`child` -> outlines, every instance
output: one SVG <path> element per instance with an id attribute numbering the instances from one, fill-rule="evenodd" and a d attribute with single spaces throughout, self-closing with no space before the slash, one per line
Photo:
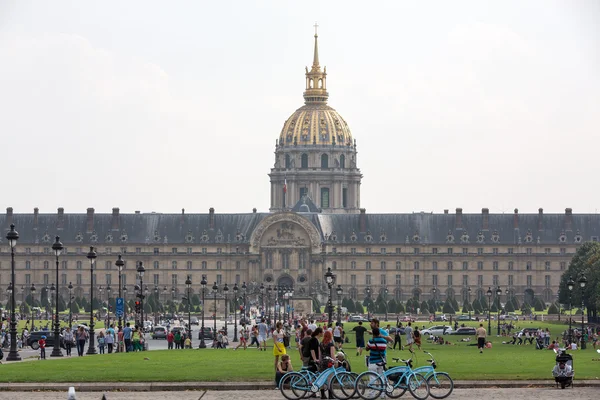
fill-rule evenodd
<path id="1" fill-rule="evenodd" d="M 43 335 L 38 342 L 40 350 L 40 358 L 42 359 L 46 359 L 46 354 L 45 350 L 46 344 L 46 337 L 47 336 Z"/>
<path id="2" fill-rule="evenodd" d="M 99 334 L 98 338 L 98 342 L 99 354 L 105 354 L 105 339 L 104 332 L 101 331 Z"/>
<path id="3" fill-rule="evenodd" d="M 191 349 L 191 340 L 189 336 L 187 336 L 184 342 L 184 348 L 187 349 Z"/>
<path id="4" fill-rule="evenodd" d="M 293 369 L 290 358 L 289 354 L 285 354 L 281 356 L 281 360 L 277 365 L 276 377 L 275 378 L 276 388 L 279 388 L 279 384 L 283 376 L 288 372 L 293 371 Z"/>

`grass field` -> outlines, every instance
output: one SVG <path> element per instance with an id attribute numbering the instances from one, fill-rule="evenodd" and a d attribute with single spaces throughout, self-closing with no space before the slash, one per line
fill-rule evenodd
<path id="1" fill-rule="evenodd" d="M 2 365 L 1 382 L 82 382 L 103 381 L 107 382 L 128 381 L 134 382 L 169 381 L 263 381 L 274 379 L 273 358 L 270 348 L 267 352 L 260 352 L 255 349 L 241 350 L 194 349 L 190 350 L 153 351 L 138 353 L 112 354 L 67 358 L 57 360 L 35 361 Z M 535 350 L 535 345 L 517 346 L 500 344 L 505 338 L 491 336 L 493 348 L 480 354 L 475 347 L 458 341 L 463 337 L 450 335 L 446 337 L 457 345 L 434 345 L 425 341 L 423 349 L 431 352 L 438 362 L 439 370 L 449 372 L 454 379 L 493 380 L 507 379 L 511 380 L 550 379 L 555 357 L 554 352 L 547 350 Z M 573 352 L 576 379 L 600 379 L 600 355 L 590 347 L 586 350 Z M 356 356 L 353 335 L 349 335 L 351 343 L 344 345 L 354 372 L 360 372 L 366 369 L 363 357 Z M 564 324 L 528 322 L 519 322 L 519 327 L 549 327 L 554 338 L 566 328 Z M 409 351 L 388 350 L 388 361 L 393 357 L 408 358 Z M 299 355 L 292 345 L 290 352 L 295 370 L 301 366 Z M 415 366 L 426 365 L 427 355 L 417 352 Z M 346 324 L 346 329 L 350 330 L 355 324 Z M 474 326 L 477 322 L 467 323 Z M 48 356 L 52 349 L 47 349 Z"/>

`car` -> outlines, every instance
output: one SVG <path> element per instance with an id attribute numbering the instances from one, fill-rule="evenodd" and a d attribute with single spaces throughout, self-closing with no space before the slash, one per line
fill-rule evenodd
<path id="1" fill-rule="evenodd" d="M 461 315 L 456 318 L 457 321 L 473 321 L 476 319 L 473 317 L 468 316 L 470 315 Z"/>
<path id="2" fill-rule="evenodd" d="M 416 320 L 416 319 L 412 317 L 407 315 L 408 316 L 405 316 L 401 318 L 400 319 L 401 322 L 415 322 Z"/>
<path id="3" fill-rule="evenodd" d="M 367 322 L 368 320 L 363 317 L 364 316 L 358 315 L 353 315 L 348 318 L 348 322 Z"/>
<path id="4" fill-rule="evenodd" d="M 200 341 L 203 337 L 206 340 L 212 340 L 214 337 L 212 328 L 208 327 L 204 327 L 204 333 L 202 336 L 202 328 L 198 333 L 198 338 Z"/>
<path id="5" fill-rule="evenodd" d="M 448 319 L 445 315 L 441 314 L 443 315 L 439 315 L 434 318 L 435 321 L 442 321 L 444 322 L 448 320 Z"/>
<path id="6" fill-rule="evenodd" d="M 432 326 L 421 331 L 422 335 L 430 335 L 437 336 L 445 334 L 451 334 L 452 330 L 453 329 L 449 326 L 439 325 L 435 326 Z"/>
<path id="7" fill-rule="evenodd" d="M 46 336 L 46 348 L 50 348 L 54 347 L 54 332 L 50 331 L 35 331 L 30 333 L 26 344 L 34 350 L 39 350 L 39 343 L 38 343 L 42 336 Z M 62 338 L 62 335 L 60 335 L 60 346 L 65 349 L 65 344 Z"/>
<path id="8" fill-rule="evenodd" d="M 153 328 L 152 337 L 154 339 L 166 339 L 167 335 L 167 331 L 166 327 L 161 326 L 157 326 Z"/>
<path id="9" fill-rule="evenodd" d="M 450 334 L 454 335 L 476 335 L 476 329 L 472 327 L 460 327 L 455 331 Z"/>
<path id="10" fill-rule="evenodd" d="M 143 329 L 145 333 L 152 332 L 153 330 L 153 322 L 149 321 L 144 321 L 144 329 Z"/>
<path id="11" fill-rule="evenodd" d="M 199 319 L 196 317 L 191 317 L 190 320 L 191 325 L 199 325 Z"/>
<path id="12" fill-rule="evenodd" d="M 389 333 L 391 335 L 389 336 L 397 334 L 396 333 L 397 330 L 401 336 L 402 335 L 405 333 L 405 327 L 391 327 Z"/>
<path id="13" fill-rule="evenodd" d="M 181 326 L 174 326 L 176 327 L 171 327 L 171 331 L 174 335 L 178 332 L 183 335 L 187 330 L 185 327 Z"/>
<path id="14" fill-rule="evenodd" d="M 500 315 L 499 320 L 510 320 L 517 321 L 519 320 L 518 316 L 514 315 Z"/>

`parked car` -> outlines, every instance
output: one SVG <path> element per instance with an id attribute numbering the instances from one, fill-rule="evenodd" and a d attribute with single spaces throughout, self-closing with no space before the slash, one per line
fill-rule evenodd
<path id="1" fill-rule="evenodd" d="M 361 322 L 366 322 L 369 320 L 365 319 L 362 315 L 354 315 L 349 317 L 348 322 L 358 322 L 363 321 Z"/>
<path id="2" fill-rule="evenodd" d="M 46 336 L 46 349 L 54 347 L 54 332 L 50 331 L 36 331 L 32 332 L 31 331 L 26 344 L 34 350 L 39 350 L 39 345 L 38 341 L 40 340 L 42 336 Z M 65 349 L 65 345 L 61 334 L 60 337 L 60 346 Z"/>
<path id="3" fill-rule="evenodd" d="M 405 316 L 401 318 L 400 319 L 401 322 L 415 322 L 416 320 L 416 319 L 412 317 L 407 315 L 408 316 Z"/>
<path id="4" fill-rule="evenodd" d="M 421 331 L 422 335 L 431 335 L 436 336 L 450 334 L 452 333 L 452 328 L 449 326 L 439 325 L 437 326 L 433 326 L 425 329 Z"/>
<path id="5" fill-rule="evenodd" d="M 171 332 L 175 335 L 178 331 L 182 335 L 186 332 L 186 328 L 182 326 L 174 326 L 176 327 L 171 327 Z"/>
<path id="6" fill-rule="evenodd" d="M 212 328 L 208 327 L 204 327 L 204 331 L 202 336 L 202 328 L 198 333 L 198 337 L 199 341 L 203 336 L 205 340 L 212 340 L 214 337 Z"/>
<path id="7" fill-rule="evenodd" d="M 144 329 L 143 329 L 145 333 L 148 333 L 153 331 L 153 322 L 151 321 L 144 321 Z"/>
<path id="8" fill-rule="evenodd" d="M 448 319 L 443 313 L 442 315 L 438 315 L 433 319 L 436 321 L 444 321 L 444 322 L 448 320 Z"/>
<path id="9" fill-rule="evenodd" d="M 450 333 L 453 335 L 476 335 L 476 329 L 472 327 L 461 327 L 456 330 L 457 331 Z"/>
<path id="10" fill-rule="evenodd" d="M 190 319 L 191 326 L 192 325 L 199 325 L 199 319 L 197 317 L 193 317 L 193 315 Z"/>
<path id="11" fill-rule="evenodd" d="M 166 327 L 160 326 L 155 326 L 152 333 L 152 338 L 155 339 L 166 339 L 167 335 L 167 331 Z"/>
<path id="12" fill-rule="evenodd" d="M 475 318 L 473 317 L 469 317 L 469 315 L 461 315 L 456 318 L 457 321 L 475 321 Z"/>

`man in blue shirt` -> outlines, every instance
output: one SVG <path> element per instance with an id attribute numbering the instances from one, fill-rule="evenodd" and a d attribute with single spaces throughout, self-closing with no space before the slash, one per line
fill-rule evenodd
<path id="1" fill-rule="evenodd" d="M 373 337 L 368 341 L 366 349 L 371 352 L 368 358 L 368 367 L 369 371 L 375 372 L 379 375 L 383 375 L 384 365 L 386 358 L 387 340 L 381 336 L 379 327 L 374 327 L 372 330 Z M 380 392 L 380 397 L 386 397 L 385 391 Z"/>
<path id="2" fill-rule="evenodd" d="M 128 322 L 123 330 L 123 338 L 125 346 L 126 352 L 130 352 L 132 349 L 131 339 L 132 335 L 132 330 L 130 327 L 130 323 Z"/>

